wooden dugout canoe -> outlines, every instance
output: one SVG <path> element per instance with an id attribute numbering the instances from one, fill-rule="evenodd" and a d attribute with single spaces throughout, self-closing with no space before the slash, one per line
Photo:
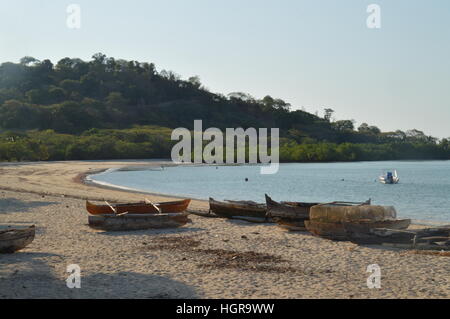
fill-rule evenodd
<path id="1" fill-rule="evenodd" d="M 29 245 L 33 241 L 35 237 L 35 225 L 24 229 L 13 228 L 9 229 L 0 229 L 0 253 L 13 253 L 22 249 Z"/>
<path id="2" fill-rule="evenodd" d="M 358 238 L 364 238 L 364 234 L 370 234 L 371 229 L 381 228 L 401 230 L 408 228 L 411 223 L 410 219 L 397 220 L 391 219 L 393 220 L 374 221 L 370 220 L 361 220 L 352 222 L 336 223 L 330 223 L 311 220 L 305 222 L 305 225 L 308 231 L 317 236 L 332 240 L 342 240 L 340 241 L 350 240 Z"/>
<path id="3" fill-rule="evenodd" d="M 129 214 L 117 215 L 113 214 L 95 215 L 88 216 L 89 226 L 95 229 L 110 231 L 140 230 L 151 229 L 176 228 L 180 227 L 191 221 L 188 217 L 189 213 L 164 213 L 160 214 Z"/>
<path id="4" fill-rule="evenodd" d="M 273 219 L 277 225 L 279 227 L 289 231 L 305 231 L 307 230 L 305 224 L 306 220 L 308 219 L 296 219 L 282 218 L 274 217 Z"/>
<path id="5" fill-rule="evenodd" d="M 298 219 L 309 219 L 309 215 L 311 207 L 320 204 L 318 203 L 291 202 L 284 202 L 280 203 L 275 201 L 266 194 L 265 196 L 266 200 L 267 211 L 267 215 L 274 218 L 277 217 L 283 218 Z"/>
<path id="6" fill-rule="evenodd" d="M 306 230 L 305 225 L 305 221 L 310 219 L 310 211 L 313 206 L 324 205 L 319 203 L 297 202 L 276 202 L 266 194 L 267 216 L 273 219 L 279 227 L 292 231 L 302 231 Z M 370 205 L 370 200 L 363 202 L 335 202 L 328 204 L 335 206 Z"/>
<path id="7" fill-rule="evenodd" d="M 221 217 L 229 218 L 238 217 L 253 217 L 260 218 L 264 220 L 267 220 L 266 213 L 266 205 L 257 203 L 250 201 L 225 201 L 223 202 L 214 200 L 213 198 L 209 198 L 210 211 Z"/>
<path id="8" fill-rule="evenodd" d="M 117 211 L 114 212 L 109 205 L 98 205 L 93 203 L 89 201 L 86 201 L 86 208 L 88 212 L 92 215 L 98 215 L 109 214 L 113 213 L 121 214 L 126 212 L 130 214 L 140 214 L 159 213 L 155 207 L 152 204 L 144 202 L 129 203 L 115 204 L 110 204 Z M 161 213 L 177 213 L 185 211 L 188 207 L 191 201 L 190 199 L 184 199 L 184 200 L 165 202 L 155 203 L 155 206 L 161 210 Z"/>
<path id="9" fill-rule="evenodd" d="M 373 228 L 368 231 L 361 231 L 357 225 L 345 225 L 349 237 L 351 241 L 360 244 L 375 244 L 379 245 L 388 244 L 393 244 L 402 246 L 402 248 L 413 248 L 419 244 L 427 246 L 434 245 L 438 246 L 438 243 L 444 243 L 444 247 L 450 245 L 450 226 L 438 228 L 415 229 L 409 230 L 386 228 Z"/>
<path id="10" fill-rule="evenodd" d="M 353 205 L 330 203 L 332 204 L 322 204 L 311 207 L 310 214 L 310 220 L 319 222 L 332 223 L 355 222 L 363 220 L 377 221 L 394 220 L 396 219 L 397 215 L 395 208 L 391 206 L 383 206 L 363 204 L 357 205 Z"/>

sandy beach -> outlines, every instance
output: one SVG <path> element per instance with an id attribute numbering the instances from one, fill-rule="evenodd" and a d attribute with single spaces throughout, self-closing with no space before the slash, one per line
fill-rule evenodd
<path id="1" fill-rule="evenodd" d="M 145 196 L 153 201 L 166 200 L 170 197 L 134 193 L 97 187 L 80 183 L 86 174 L 110 168 L 143 164 L 126 162 L 69 162 L 6 164 L 0 166 L 0 225 L 22 225 L 35 224 L 37 228 L 35 241 L 23 250 L 11 255 L 0 255 L 0 298 L 450 298 L 450 257 L 412 254 L 406 251 L 374 247 L 365 247 L 346 242 L 333 242 L 302 232 L 287 232 L 273 225 L 191 216 L 192 222 L 179 229 L 108 233 L 94 230 L 88 227 L 84 199 L 118 201 L 142 200 Z M 67 268 L 71 263 L 81 266 L 81 289 L 70 289 L 66 286 Z M 370 274 L 366 270 L 371 263 L 381 266 L 381 289 L 368 289 L 366 282 Z M 207 211 L 208 204 L 202 201 L 193 201 L 189 209 Z M 160 161 L 148 165 L 162 165 Z"/>

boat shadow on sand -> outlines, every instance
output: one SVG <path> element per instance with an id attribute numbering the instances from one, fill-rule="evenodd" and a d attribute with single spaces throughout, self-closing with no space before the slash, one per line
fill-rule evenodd
<path id="1" fill-rule="evenodd" d="M 27 212 L 33 209 L 33 208 L 37 208 L 47 206 L 58 204 L 57 202 L 52 202 L 30 201 L 24 201 L 13 198 L 2 198 L 4 199 L 0 199 L 0 214 L 4 214 L 22 212 Z"/>
<path id="2" fill-rule="evenodd" d="M 86 225 L 91 231 L 99 235 L 108 236 L 140 236 L 147 235 L 152 236 L 167 235 L 174 234 L 193 233 L 203 231 L 207 229 L 201 228 L 191 227 L 179 228 L 155 229 L 141 230 L 119 231 L 106 231 L 96 230 L 89 227 L 89 225 Z"/>
<path id="3" fill-rule="evenodd" d="M 239 219 L 226 219 L 226 222 L 237 226 L 268 226 L 273 227 L 275 224 L 272 222 L 266 221 L 268 222 L 256 221 L 251 221 Z"/>

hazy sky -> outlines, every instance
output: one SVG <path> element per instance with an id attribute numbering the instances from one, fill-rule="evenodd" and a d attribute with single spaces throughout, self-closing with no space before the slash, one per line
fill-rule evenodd
<path id="1" fill-rule="evenodd" d="M 335 109 L 337 119 L 354 119 L 358 123 L 367 122 L 386 130 L 416 128 L 439 137 L 450 137 L 450 0 L 280 0 L 276 1 L 256 0 L 107 0 L 72 1 L 58 0 L 0 0 L 0 62 L 10 61 L 18 62 L 20 58 L 27 55 L 42 59 L 49 58 L 54 62 L 66 56 L 88 59 L 96 52 L 102 52 L 109 56 L 155 63 L 158 69 L 173 70 L 184 78 L 194 75 L 200 76 L 202 83 L 212 91 L 226 94 L 235 91 L 247 92 L 258 98 L 268 94 L 288 101 L 295 107 L 322 114 L 324 106 Z M 381 8 L 381 29 L 369 29 L 366 24 L 368 4 L 377 3 Z M 73 2 L 81 7 L 81 29 L 68 29 L 66 7 Z"/>

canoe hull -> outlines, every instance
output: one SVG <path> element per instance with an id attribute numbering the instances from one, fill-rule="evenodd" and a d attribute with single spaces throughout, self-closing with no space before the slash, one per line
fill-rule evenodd
<path id="1" fill-rule="evenodd" d="M 221 217 L 228 218 L 233 218 L 234 216 L 249 217 L 253 217 L 266 219 L 266 214 L 267 210 L 265 205 L 259 204 L 252 204 L 249 202 L 240 202 L 236 201 L 222 202 L 210 198 L 209 202 L 210 206 L 210 211 Z"/>
<path id="2" fill-rule="evenodd" d="M 331 223 L 309 220 L 305 221 L 305 226 L 308 231 L 314 235 L 323 238 L 332 240 L 343 241 L 348 240 L 346 232 L 341 223 Z"/>
<path id="3" fill-rule="evenodd" d="M 361 205 L 353 206 L 323 204 L 325 205 L 317 205 L 312 207 L 310 211 L 310 219 L 318 222 L 333 223 L 340 223 L 347 222 L 351 223 L 363 220 L 377 221 L 394 220 L 397 216 L 395 208 L 391 206 Z"/>
<path id="4" fill-rule="evenodd" d="M 381 228 L 401 230 L 408 228 L 411 223 L 411 219 L 407 219 L 403 220 L 394 220 L 372 221 L 358 221 L 350 223 L 346 222 L 342 223 L 331 223 L 315 221 L 312 220 L 305 222 L 306 228 L 313 234 L 320 237 L 332 240 L 344 241 L 349 240 L 356 240 L 356 238 L 363 238 L 365 234 L 369 234 L 372 229 Z"/>
<path id="5" fill-rule="evenodd" d="M 35 236 L 35 225 L 25 229 L 20 229 L 0 230 L 0 253 L 13 253 L 22 249 L 29 245 L 34 240 Z"/>
<path id="6" fill-rule="evenodd" d="M 266 194 L 267 216 L 280 219 L 284 218 L 293 220 L 298 219 L 302 220 L 309 219 L 310 210 L 312 206 L 318 205 L 318 203 L 313 203 L 291 202 L 279 203 L 273 200 Z"/>
<path id="7" fill-rule="evenodd" d="M 415 245 L 428 245 L 439 242 L 445 242 L 450 239 L 450 227 L 410 230 L 386 228 L 373 228 L 368 231 L 370 232 L 361 232 L 358 227 L 346 225 L 346 227 L 351 241 L 360 244 L 371 244 L 380 245 L 389 244 L 402 245 L 406 247 L 414 248 Z"/>
<path id="8" fill-rule="evenodd" d="M 158 213 L 157 209 L 153 205 L 142 202 L 137 203 L 115 204 L 111 204 L 116 210 L 118 214 L 127 212 L 130 214 L 143 214 Z M 162 213 L 177 213 L 185 211 L 188 207 L 191 201 L 189 198 L 184 200 L 167 202 L 157 203 L 154 204 L 160 209 Z M 114 213 L 111 208 L 107 205 L 99 205 L 86 201 L 86 208 L 88 212 L 92 215 L 101 215 Z"/>
<path id="9" fill-rule="evenodd" d="M 307 221 L 307 219 L 299 219 L 301 218 L 296 219 L 282 218 L 274 217 L 273 219 L 277 224 L 278 227 L 285 229 L 289 231 L 306 231 L 305 221 Z"/>
<path id="10" fill-rule="evenodd" d="M 143 230 L 150 229 L 154 229 L 177 228 L 182 226 L 191 221 L 188 217 L 188 213 L 168 213 L 166 214 L 129 214 L 118 216 L 110 214 L 111 215 L 90 215 L 88 219 L 89 223 L 89 226 L 95 229 L 109 231 Z"/>

